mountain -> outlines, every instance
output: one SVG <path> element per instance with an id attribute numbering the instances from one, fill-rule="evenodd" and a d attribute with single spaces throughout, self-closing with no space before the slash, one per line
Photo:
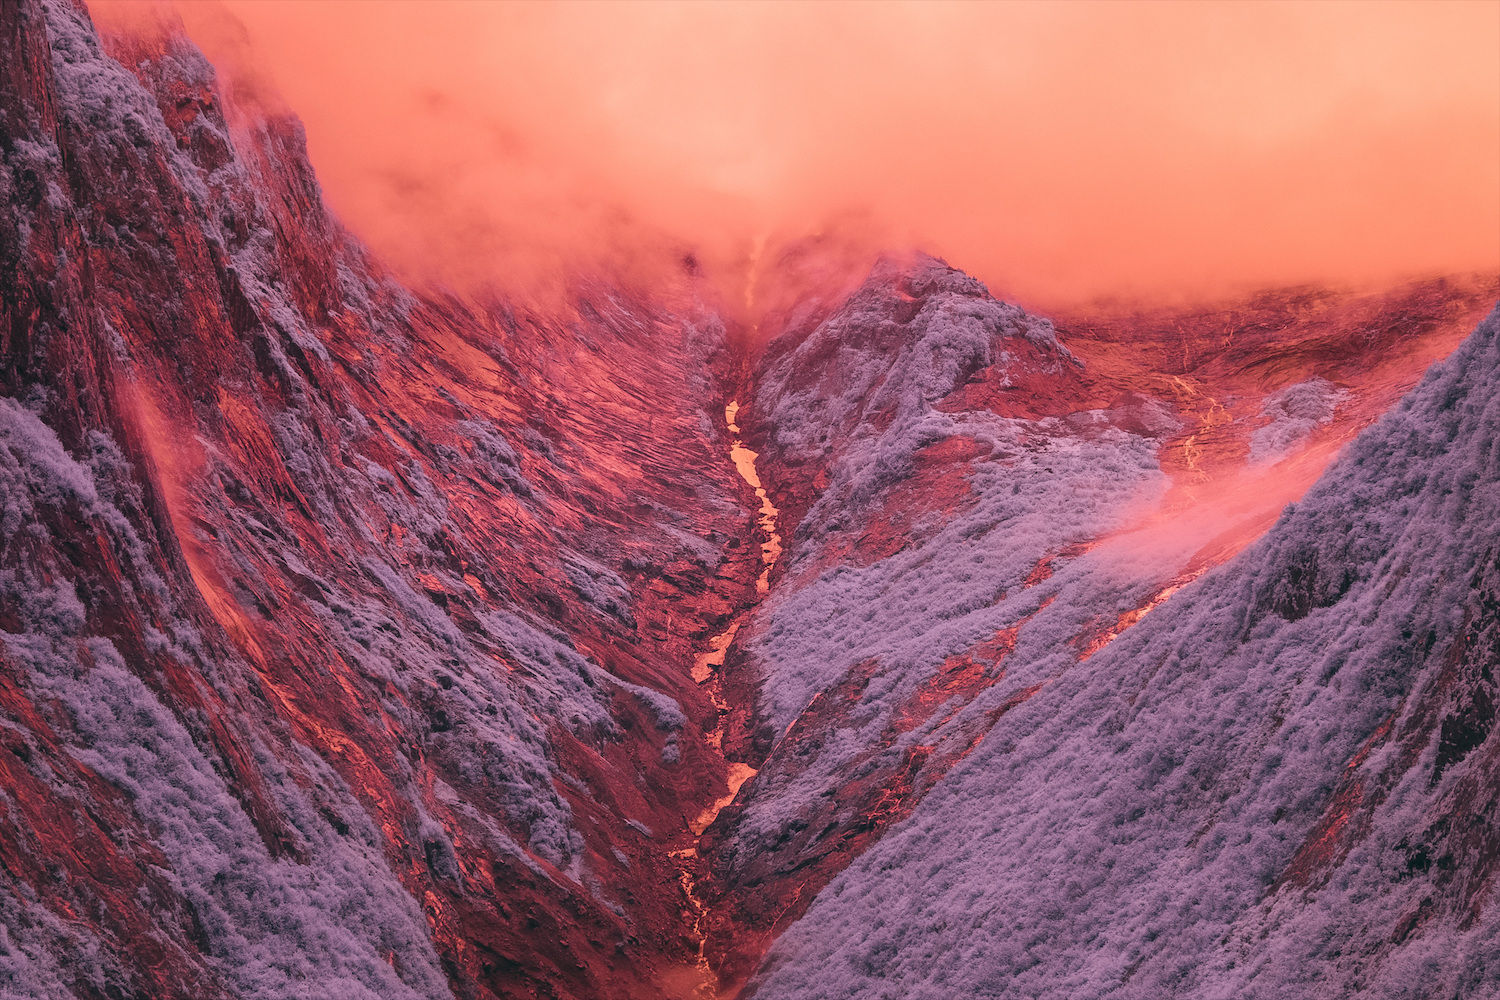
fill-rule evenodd
<path id="1" fill-rule="evenodd" d="M 402 287 L 326 210 L 297 120 L 232 91 L 176 29 L 102 36 L 71 0 L 16 0 L 0 5 L 0 937 L 0 995 L 55 998 L 273 998 L 1086 995 L 1229 995 L 1493 982 L 1484 903 L 1490 890 L 1494 610 L 1493 318 L 1391 414 L 1357 437 L 1462 340 L 1500 291 L 1493 276 L 1454 276 L 1371 293 L 1289 288 L 1203 308 L 1098 310 L 1047 320 L 995 299 L 981 282 L 929 257 L 888 257 L 854 291 L 809 289 L 747 331 L 690 270 L 672 293 L 594 279 L 557 307 Z"/>
<path id="2" fill-rule="evenodd" d="M 945 776 L 971 753 L 1018 738 L 1001 721 L 1066 674 L 1093 686 L 1098 656 L 1124 633 L 1262 532 L 1340 446 L 1401 393 L 1385 364 L 1434 335 L 1451 345 L 1482 304 L 1437 281 L 1363 299 L 1289 291 L 1206 316 L 1123 316 L 1061 335 L 1053 324 L 991 299 L 979 283 L 931 259 L 893 273 L 877 272 L 842 308 L 771 341 L 758 367 L 747 423 L 790 539 L 775 588 L 730 658 L 729 671 L 751 677 L 759 727 L 737 747 L 760 770 L 700 845 L 721 895 L 708 947 L 736 977 L 749 974 L 768 940 L 807 913 L 802 933 L 815 936 L 830 918 L 807 907 L 836 874 L 892 829 L 914 829 L 929 813 L 923 798 L 935 788 L 960 788 Z M 914 858 L 946 858 L 936 850 L 900 860 L 926 872 Z M 1004 768 L 973 779 L 995 784 Z"/>
<path id="3" fill-rule="evenodd" d="M 683 968 L 696 977 L 696 944 L 680 913 L 680 866 L 668 853 L 691 837 L 686 821 L 723 790 L 726 767 L 704 737 L 718 711 L 685 669 L 702 637 L 751 598 L 756 567 L 745 493 L 704 410 L 721 333 L 712 315 L 676 314 L 602 287 L 559 316 L 411 294 L 386 276 L 326 213 L 294 119 L 235 115 L 215 89 L 213 71 L 182 38 L 113 40 L 107 54 L 79 9 L 29 2 L 4 7 L 5 268 L 3 375 L 4 528 L 0 657 L 5 679 L 4 988 L 47 995 L 166 997 L 597 995 L 654 997 Z"/>
<path id="4" fill-rule="evenodd" d="M 900 826 L 837 877 L 775 946 L 752 994 L 777 997 L 992 996 L 1069 997 L 1478 997 L 1492 994 L 1500 977 L 1494 896 L 1499 855 L 1494 670 L 1500 661 L 1497 514 L 1500 510 L 1500 316 L 1498 309 L 1395 410 L 1361 435 L 1309 493 L 1239 558 L 1201 577 L 1085 663 L 1061 641 L 1029 657 L 1003 656 L 991 686 L 922 739 L 941 750 L 945 729 L 981 725 L 989 732 Z"/>

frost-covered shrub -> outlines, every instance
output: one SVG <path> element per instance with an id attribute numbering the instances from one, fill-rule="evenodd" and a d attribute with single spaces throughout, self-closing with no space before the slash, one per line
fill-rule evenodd
<path id="1" fill-rule="evenodd" d="M 1467 756 L 1440 772 L 1435 766 L 1440 729 L 1424 716 L 1424 699 L 1437 695 L 1500 528 L 1500 314 L 1498 310 L 1388 416 L 1365 432 L 1269 534 L 1233 561 L 1198 580 L 1087 661 L 1020 645 L 1007 661 L 1020 684 L 1041 676 L 1041 692 L 1001 716 L 987 738 L 926 797 L 914 813 L 831 883 L 772 949 L 751 992 L 762 997 L 1294 998 L 1491 995 L 1500 983 L 1495 908 L 1445 907 L 1444 874 L 1410 863 L 1410 844 L 1441 815 L 1460 814 L 1459 789 L 1488 777 Z M 1305 876 L 1293 859 L 1347 808 L 1354 813 Z M 981 711 L 1014 690 L 1010 674 L 973 704 Z M 1380 737 L 1382 723 L 1428 742 Z"/>
<path id="2" fill-rule="evenodd" d="M 355 839 L 338 836 L 272 754 L 260 753 L 257 764 L 315 864 L 273 856 L 242 805 L 186 726 L 130 668 L 112 642 L 88 632 L 89 613 L 66 577 L 44 582 L 44 566 L 23 564 L 0 573 L 0 604 L 19 612 L 23 631 L 0 633 L 4 659 L 20 668 L 22 681 L 40 704 L 57 706 L 56 730 L 73 734 L 70 752 L 76 760 L 123 791 L 171 865 L 171 874 L 206 936 L 206 954 L 241 996 L 438 997 L 447 987 L 418 908 L 388 867 L 374 833 Z M 0 485 L 8 544 L 23 535 L 52 546 L 51 526 L 81 520 L 96 524 L 122 561 L 143 560 L 141 544 L 129 522 L 105 496 L 130 497 L 128 488 L 113 480 L 101 490 L 89 468 L 67 454 L 52 431 L 13 400 L 0 398 Z M 19 944 L 10 969 L 33 989 L 55 976 L 42 952 Z M 97 433 L 90 439 L 94 468 L 119 474 L 124 462 L 114 444 Z M 177 656 L 197 645 L 190 623 L 169 622 L 174 635 L 161 637 Z M 352 796 L 322 764 L 321 782 L 352 804 Z M 382 953 L 400 954 L 403 971 L 398 975 Z"/>
<path id="3" fill-rule="evenodd" d="M 563 555 L 562 564 L 565 575 L 575 591 L 590 605 L 632 627 L 635 623 L 629 607 L 629 589 L 619 576 L 604 566 L 577 553 L 567 553 Z"/>
<path id="4" fill-rule="evenodd" d="M 1249 443 L 1251 462 L 1268 464 L 1286 457 L 1317 428 L 1331 422 L 1338 405 L 1349 397 L 1349 392 L 1322 378 L 1314 378 L 1287 387 L 1267 396 L 1263 403 L 1261 414 L 1270 421 L 1252 432 Z"/>

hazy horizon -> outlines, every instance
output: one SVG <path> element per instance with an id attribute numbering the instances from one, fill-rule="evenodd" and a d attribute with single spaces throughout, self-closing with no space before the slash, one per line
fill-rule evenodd
<path id="1" fill-rule="evenodd" d="M 1500 270 L 1500 4 L 936 5 L 627 4 L 501 5 L 229 0 L 180 6 L 189 31 L 221 72 L 265 95 L 275 91 L 306 125 L 311 156 L 331 207 L 407 279 L 525 288 L 575 268 L 652 266 L 691 251 L 732 282 L 741 281 L 754 250 L 829 232 L 856 259 L 878 249 L 919 249 L 941 255 L 1009 298 L 1054 307 L 1101 297 L 1204 298 L 1250 287 L 1323 281 L 1359 285 L 1424 274 Z"/>

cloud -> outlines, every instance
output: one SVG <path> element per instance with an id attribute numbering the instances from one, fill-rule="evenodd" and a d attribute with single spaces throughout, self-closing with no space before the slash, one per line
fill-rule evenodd
<path id="1" fill-rule="evenodd" d="M 576 268 L 679 264 L 688 253 L 739 291 L 757 240 L 792 241 L 859 218 L 858 239 L 873 248 L 921 246 L 981 276 L 1000 294 L 1045 307 L 1105 294 L 1207 294 L 1229 287 L 1311 280 L 1363 282 L 1420 272 L 1500 268 L 1500 8 L 1486 4 L 1254 5 L 684 4 L 286 3 L 273 0 L 227 0 L 221 5 L 180 5 L 190 31 L 217 64 L 247 65 L 276 86 L 307 124 L 311 152 L 331 204 L 351 226 L 410 277 L 519 286 Z M 226 13 L 244 24 L 240 44 L 213 27 Z"/>

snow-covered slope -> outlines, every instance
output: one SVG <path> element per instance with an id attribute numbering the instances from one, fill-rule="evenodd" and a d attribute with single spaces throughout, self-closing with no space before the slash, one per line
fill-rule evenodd
<path id="1" fill-rule="evenodd" d="M 1495 875 L 1500 856 L 1500 741 L 1493 736 L 1495 668 L 1500 659 L 1500 313 L 1495 313 L 1390 414 L 1361 435 L 1302 501 L 1287 510 L 1267 536 L 1230 563 L 1198 579 L 1085 663 L 1063 647 L 994 684 L 979 700 L 997 708 L 1039 685 L 997 718 L 987 737 L 930 792 L 912 815 L 840 875 L 775 945 L 750 993 L 758 997 L 1480 997 L 1500 989 Z"/>

